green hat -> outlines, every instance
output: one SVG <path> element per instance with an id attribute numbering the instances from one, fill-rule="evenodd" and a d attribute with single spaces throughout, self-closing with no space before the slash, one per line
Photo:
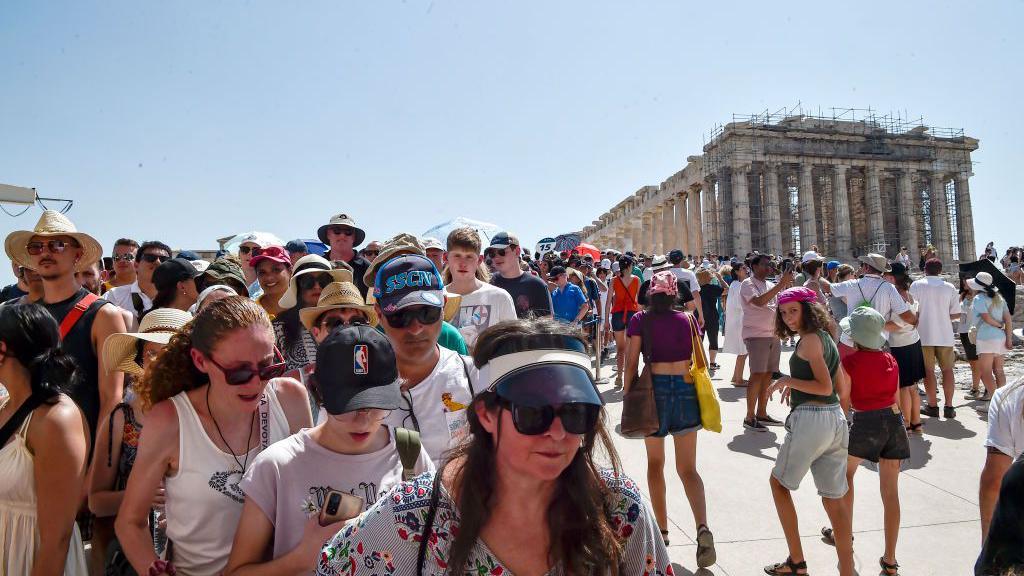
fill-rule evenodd
<path id="1" fill-rule="evenodd" d="M 867 306 L 860 306 L 853 309 L 848 316 L 840 322 L 840 326 L 844 333 L 860 346 L 867 349 L 880 350 L 886 342 L 883 333 L 885 322 L 884 317 L 874 309 Z"/>
<path id="2" fill-rule="evenodd" d="M 248 296 L 247 286 L 248 286 L 240 265 L 234 257 L 230 256 L 224 256 L 214 261 L 203 273 L 208 284 L 222 284 L 229 280 L 235 281 L 245 292 L 242 296 Z"/>

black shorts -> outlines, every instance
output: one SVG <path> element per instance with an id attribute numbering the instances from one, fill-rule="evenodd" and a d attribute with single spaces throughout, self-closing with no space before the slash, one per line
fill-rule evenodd
<path id="1" fill-rule="evenodd" d="M 715 324 L 706 324 L 704 327 L 704 336 L 709 343 L 709 350 L 713 350 L 717 351 L 720 350 L 718 341 L 719 327 L 717 323 Z"/>
<path id="2" fill-rule="evenodd" d="M 626 330 L 629 320 L 631 319 L 635 312 L 631 311 L 612 312 L 611 321 L 612 330 L 617 332 Z"/>
<path id="3" fill-rule="evenodd" d="M 966 357 L 968 361 L 974 361 L 978 360 L 977 349 L 975 344 L 970 342 L 968 333 L 960 333 L 959 336 L 965 352 Z"/>
<path id="4" fill-rule="evenodd" d="M 852 456 L 877 463 L 879 459 L 900 460 L 910 458 L 909 441 L 902 414 L 893 411 L 891 407 L 875 410 L 854 412 L 850 431 L 848 453 Z"/>

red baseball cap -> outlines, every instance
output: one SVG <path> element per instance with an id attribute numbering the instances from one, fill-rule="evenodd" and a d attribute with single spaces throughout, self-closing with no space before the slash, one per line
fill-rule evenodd
<path id="1" fill-rule="evenodd" d="M 250 267 L 256 268 L 259 263 L 267 260 L 284 264 L 290 269 L 292 264 L 289 254 L 283 246 L 270 246 L 262 249 L 254 249 L 255 254 L 249 262 Z"/>

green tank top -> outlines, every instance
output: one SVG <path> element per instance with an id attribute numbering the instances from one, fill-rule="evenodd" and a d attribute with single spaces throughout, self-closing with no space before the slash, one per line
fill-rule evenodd
<path id="1" fill-rule="evenodd" d="M 825 330 L 820 330 L 816 333 L 822 342 L 824 357 L 833 381 L 833 388 L 830 395 L 815 395 L 792 389 L 790 399 L 791 407 L 794 408 L 808 401 L 815 401 L 825 404 L 831 404 L 838 403 L 838 396 L 835 390 L 835 380 L 840 360 L 838 350 L 830 335 Z M 794 352 L 790 359 L 790 373 L 793 378 L 805 380 L 815 380 L 812 368 L 809 362 L 801 358 Z"/>

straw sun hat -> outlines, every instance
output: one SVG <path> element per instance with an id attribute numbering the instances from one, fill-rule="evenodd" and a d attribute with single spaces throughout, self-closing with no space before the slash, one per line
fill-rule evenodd
<path id="1" fill-rule="evenodd" d="M 51 210 L 46 210 L 42 214 L 34 229 L 30 230 L 15 231 L 8 235 L 5 241 L 5 250 L 10 259 L 19 265 L 31 269 L 35 269 L 35 265 L 27 250 L 27 245 L 33 236 L 51 237 L 56 236 L 68 236 L 74 238 L 81 247 L 82 255 L 76 266 L 76 271 L 83 270 L 102 259 L 102 248 L 99 242 L 89 235 L 84 233 L 78 232 L 73 223 L 64 215 L 57 211 Z"/>
<path id="2" fill-rule="evenodd" d="M 317 306 L 304 308 L 299 311 L 300 322 L 310 331 L 320 315 L 330 310 L 348 308 L 359 310 L 366 314 L 370 325 L 375 327 L 378 323 L 378 317 L 372 305 L 368 305 L 355 285 L 351 281 L 333 282 L 322 290 Z"/>
<path id="3" fill-rule="evenodd" d="M 192 315 L 187 312 L 171 308 L 160 308 L 151 311 L 143 318 L 137 333 L 118 333 L 108 336 L 103 345 L 103 359 L 108 371 L 120 371 L 137 377 L 143 375 L 143 368 L 135 361 L 137 353 L 137 342 L 141 340 L 166 345 L 173 334 L 177 333 L 180 329 L 192 319 Z"/>

